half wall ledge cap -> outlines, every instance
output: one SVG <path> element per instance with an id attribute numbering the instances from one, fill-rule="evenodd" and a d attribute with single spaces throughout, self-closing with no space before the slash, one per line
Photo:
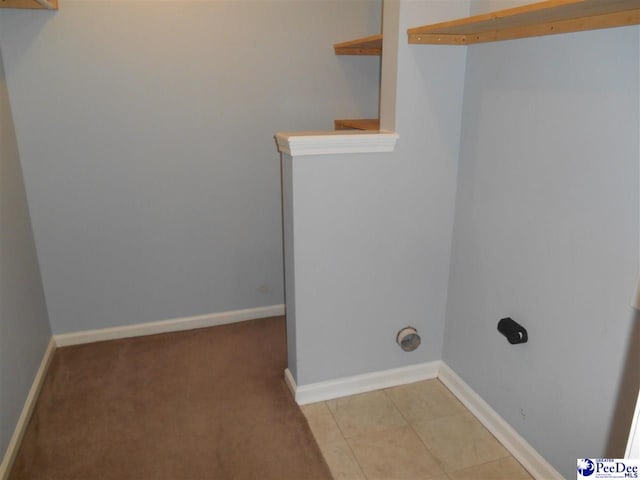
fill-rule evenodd
<path id="1" fill-rule="evenodd" d="M 384 131 L 374 132 L 352 131 L 333 131 L 329 132 L 279 132 L 275 136 L 279 152 L 288 154 L 292 157 L 314 155 L 328 155 L 341 154 L 393 152 L 397 141 L 399 137 L 397 133 Z"/>

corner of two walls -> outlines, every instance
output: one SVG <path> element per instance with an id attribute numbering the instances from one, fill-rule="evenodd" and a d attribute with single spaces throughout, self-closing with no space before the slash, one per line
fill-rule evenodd
<path id="1" fill-rule="evenodd" d="M 362 375 L 417 368 L 441 359 L 454 206 L 464 75 L 464 51 L 408 46 L 405 30 L 420 18 L 426 23 L 468 13 L 468 4 L 457 2 L 411 2 L 387 0 L 384 6 L 383 32 L 384 44 L 380 109 L 382 128 L 398 131 L 400 137 L 392 153 L 324 154 L 286 160 L 293 177 L 286 180 L 297 203 L 291 229 L 298 245 L 289 249 L 296 262 L 295 301 L 287 299 L 295 303 L 295 325 L 297 361 L 293 379 L 300 388 Z M 395 342 L 397 332 L 408 324 L 417 328 L 423 340 L 420 348 L 410 353 L 403 352 Z"/>
<path id="2" fill-rule="evenodd" d="M 401 135 L 392 159 L 415 176 L 404 185 L 424 202 L 417 223 L 442 236 L 420 237 L 420 228 L 412 233 L 422 240 L 428 262 L 420 267 L 431 273 L 419 283 L 428 286 L 425 320 L 415 325 L 430 338 L 443 340 L 441 345 L 428 345 L 427 360 L 443 359 L 565 477 L 575 476 L 575 458 L 589 456 L 622 455 L 639 376 L 627 353 L 638 334 L 632 327 L 638 316 L 629 305 L 638 265 L 639 170 L 638 26 L 467 47 L 412 46 L 403 41 L 405 28 L 486 11 L 520 5 L 529 1 L 459 3 L 386 1 L 385 6 L 385 33 L 396 32 L 400 42 L 385 37 L 382 80 L 381 119 L 383 128 L 394 129 Z M 512 346 L 496 330 L 498 320 L 509 315 L 529 329 L 530 343 Z M 447 299 L 446 315 L 435 300 L 434 292 Z M 451 250 L 441 247 L 446 237 L 452 240 Z M 438 255 L 447 261 L 438 266 Z"/>
<path id="3" fill-rule="evenodd" d="M 0 18 L 0 36 L 46 296 L 55 335 L 283 304 L 280 174 L 279 158 L 272 139 L 276 131 L 332 129 L 334 118 L 372 118 L 377 114 L 379 64 L 375 58 L 336 58 L 331 44 L 379 30 L 380 1 L 231 1 L 176 2 L 127 0 L 119 2 L 65 2 L 57 12 L 5 11 Z"/>
<path id="4" fill-rule="evenodd" d="M 443 359 L 566 478 L 575 475 L 575 458 L 623 455 L 625 448 L 610 449 L 613 443 L 624 446 L 628 429 L 619 426 L 621 402 L 634 403 L 639 369 L 629 372 L 627 354 L 637 313 L 629 306 L 637 272 L 639 197 L 638 27 L 621 28 L 468 46 L 455 218 L 443 353 Z M 529 343 L 511 346 L 496 330 L 498 319 L 509 316 L 528 328 Z M 624 386 L 625 379 L 636 378 L 635 393 Z"/>
<path id="5" fill-rule="evenodd" d="M 0 11 L 0 46 L 4 60 L 0 86 L 1 235 L 0 262 L 0 454 L 4 454 L 52 334 L 91 330 L 249 307 L 282 303 L 282 262 L 279 165 L 272 134 L 279 130 L 332 128 L 333 118 L 370 118 L 377 114 L 378 64 L 367 59 L 345 59 L 334 56 L 332 43 L 378 30 L 380 1 L 332 2 L 189 2 L 181 5 L 164 2 L 65 2 L 57 12 L 9 10 Z"/>
<path id="6" fill-rule="evenodd" d="M 412 357 L 404 357 L 404 364 L 441 360 L 445 322 L 451 241 L 453 226 L 464 85 L 466 52 L 465 48 L 417 45 L 408 45 L 406 31 L 410 27 L 469 15 L 469 2 L 418 2 L 399 0 L 385 0 L 383 26 L 384 43 L 381 90 L 381 128 L 399 133 L 398 145 L 388 160 L 393 163 L 394 174 L 387 176 L 388 187 L 394 194 L 398 218 L 394 220 L 399 237 L 398 256 L 403 265 L 398 280 L 403 286 L 407 302 L 415 304 L 413 315 L 398 315 L 395 322 L 399 328 L 411 323 L 422 334 L 423 343 Z M 408 312 L 406 305 L 401 304 L 397 312 Z"/>
<path id="7" fill-rule="evenodd" d="M 2 51 L 0 51 L 0 464 L 0 477 L 4 473 L 2 469 L 9 465 L 2 460 L 12 435 L 51 338 L 51 333 L 42 285 L 22 173 L 2 59 Z"/>
<path id="8" fill-rule="evenodd" d="M 416 2 L 399 0 L 388 2 L 393 9 L 385 19 L 397 23 L 397 49 L 390 53 L 396 57 L 382 60 L 394 64 L 395 84 L 391 81 L 382 84 L 383 94 L 394 100 L 393 106 L 386 106 L 384 98 L 381 105 L 381 122 L 394 128 L 400 136 L 393 158 L 398 170 L 405 172 L 403 202 L 399 206 L 403 211 L 413 207 L 415 202 L 414 220 L 415 226 L 404 234 L 415 236 L 417 243 L 414 261 L 422 273 L 418 284 L 423 290 L 420 300 L 423 317 L 414 324 L 429 342 L 424 346 L 423 361 L 441 360 L 446 318 L 446 304 L 450 264 L 462 115 L 466 57 L 466 48 L 407 44 L 406 30 L 411 27 L 467 16 L 469 12 L 469 2 Z M 392 87 L 395 94 L 388 93 Z"/>
<path id="9" fill-rule="evenodd" d="M 405 28 L 469 14 L 469 2 L 388 2 L 398 16 L 397 67 L 390 80 L 382 73 L 383 90 L 395 82 L 393 110 L 381 99 L 382 126 L 400 132 L 399 143 L 384 168 L 396 245 L 396 318 L 385 320 L 391 342 L 395 328 L 415 322 L 425 341 L 417 355 L 392 358 L 394 365 L 443 359 L 561 472 L 572 477 L 575 457 L 603 455 L 633 316 L 629 304 L 638 258 L 638 30 L 634 27 L 463 48 L 406 44 Z M 174 304 L 177 285 L 183 282 L 193 259 L 209 257 L 203 246 L 218 239 L 249 238 L 242 225 L 250 223 L 254 210 L 213 177 L 206 163 L 215 161 L 220 180 L 251 171 L 269 176 L 273 192 L 279 189 L 271 158 L 268 168 L 232 156 L 228 143 L 188 151 L 210 143 L 211 135 L 223 139 L 231 121 L 239 132 L 248 112 L 242 109 L 216 110 L 215 91 L 201 79 L 218 73 L 206 65 L 210 57 L 186 44 L 172 45 L 166 57 L 137 55 L 145 42 L 116 21 L 129 4 L 116 6 L 71 4 L 35 39 L 27 39 L 28 29 L 4 31 L 0 39 L 11 48 L 12 99 L 19 107 L 13 115 L 19 132 L 54 130 L 47 136 L 21 143 L 36 232 L 41 238 L 44 284 L 60 285 L 50 292 L 59 332 L 107 326 L 114 321 L 157 320 L 191 312 L 170 310 L 142 311 L 140 305 L 154 301 L 154 291 L 139 289 L 149 278 L 162 279 L 163 299 Z M 268 123 L 250 156 L 273 151 L 270 136 L 276 131 L 315 125 L 295 101 L 306 92 L 302 85 L 279 97 L 280 124 Z M 372 77 L 371 87 L 350 105 L 354 113 L 373 116 L 363 105 L 375 98 L 376 67 L 366 67 L 363 59 L 336 60 L 344 76 L 335 92 Z M 92 78 L 90 58 L 102 58 L 116 26 L 137 42 L 130 51 L 113 48 L 107 52 L 121 66 Z M 281 260 L 278 231 L 259 222 L 272 247 L 251 258 L 278 283 Z M 168 4 L 156 11 L 140 6 L 133 13 L 163 32 L 167 17 L 184 29 L 203 16 L 164 11 Z M 501 316 L 511 316 L 529 328 L 530 343 L 511 347 L 494 329 Z M 58 31 L 85 21 L 88 14 L 96 22 L 82 48 L 68 45 Z M 232 255 L 195 267 L 201 276 L 213 270 L 223 271 L 253 248 L 251 244 L 231 247 Z M 151 68 L 150 59 L 160 63 L 161 86 L 127 76 L 132 70 Z M 202 288 L 181 295 L 180 303 L 204 297 L 215 288 L 224 297 L 227 286 L 198 281 Z M 269 223 L 279 216 L 279 195 L 259 194 Z M 166 258 L 168 247 L 190 238 L 196 226 L 198 247 Z M 191 101 L 179 102 L 182 84 L 171 61 L 181 59 Z M 227 224 L 216 206 L 228 204 L 247 222 Z M 167 151 L 150 138 L 159 126 L 174 141 Z M 337 97 L 332 105 L 315 105 L 329 121 L 346 99 Z M 132 105 L 116 93 L 125 87 L 143 97 Z M 258 177 L 243 174 L 243 193 L 250 194 Z M 38 117 L 36 111 L 42 103 L 61 115 Z M 226 305 L 195 301 L 197 313 Z M 64 300 L 70 290 L 82 303 L 69 310 Z M 231 68 L 247 68 L 246 57 L 228 58 Z M 47 151 L 59 161 L 48 166 L 38 163 Z M 358 23 L 355 12 L 350 25 L 341 24 L 347 40 L 355 35 L 347 29 Z M 49 64 L 64 51 L 65 69 Z M 108 276 L 89 275 L 83 286 L 76 283 L 92 270 Z M 69 244 L 61 240 L 63 230 L 76 238 Z M 81 324 L 92 313 L 100 325 Z M 27 55 L 18 41 L 34 42 Z M 64 217 L 57 225 L 47 220 L 55 213 Z M 35 88 L 43 102 L 34 101 L 30 93 Z M 196 99 L 209 97 L 206 110 Z M 300 75 L 283 67 L 282 76 Z M 35 83 L 57 89 L 56 96 Z M 343 38 L 326 38 L 327 47 Z M 67 90 L 69 78 L 79 90 Z M 86 202 L 89 191 L 99 202 Z M 73 52 L 85 60 L 74 64 Z M 178 227 L 170 232 L 163 227 L 170 223 Z M 146 184 L 146 196 L 135 187 Z M 243 56 L 252 50 L 244 42 Z M 145 125 L 150 111 L 155 121 Z M 105 94 L 111 104 L 98 101 Z M 196 110 L 200 120 L 188 116 Z"/>

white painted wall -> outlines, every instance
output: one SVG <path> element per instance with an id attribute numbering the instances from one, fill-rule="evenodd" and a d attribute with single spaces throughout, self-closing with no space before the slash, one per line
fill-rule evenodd
<path id="1" fill-rule="evenodd" d="M 470 11 L 471 15 L 477 15 L 489 12 L 516 7 L 533 3 L 531 0 L 471 0 Z"/>
<path id="2" fill-rule="evenodd" d="M 51 334 L 33 237 L 19 156 L 9 103 L 1 52 L 0 53 L 0 459 L 1 463 L 25 401 L 50 339 Z"/>
<path id="3" fill-rule="evenodd" d="M 629 303 L 638 266 L 638 130 L 638 27 L 631 27 L 472 46 L 468 47 L 456 214 L 443 359 L 559 471 L 569 479 L 575 475 L 575 458 L 604 455 L 634 316 Z M 512 346 L 495 330 L 499 319 L 508 315 L 523 324 L 529 330 L 529 344 Z"/>
<path id="4" fill-rule="evenodd" d="M 283 291 L 279 157 L 273 146 L 274 131 L 297 129 L 331 129 L 333 118 L 376 117 L 378 109 L 379 58 L 335 57 L 331 44 L 380 31 L 380 0 L 238 1 L 93 1 L 61 0 L 58 12 L 0 11 L 0 45 L 5 56 L 6 74 L 52 327 L 57 334 L 283 303 Z"/>

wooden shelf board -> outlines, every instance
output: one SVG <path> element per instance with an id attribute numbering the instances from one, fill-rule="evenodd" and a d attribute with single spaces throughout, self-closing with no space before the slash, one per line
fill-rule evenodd
<path id="1" fill-rule="evenodd" d="M 0 8 L 28 9 L 39 9 L 58 10 L 58 0 L 0 0 Z"/>
<path id="2" fill-rule="evenodd" d="M 334 44 L 335 55 L 381 55 L 382 51 L 382 34 L 371 36 Z"/>
<path id="3" fill-rule="evenodd" d="M 590 30 L 640 24 L 640 0 L 547 0 L 526 5 L 446 22 L 412 28 L 408 30 L 409 44 L 439 44 L 462 45 Z"/>
<path id="4" fill-rule="evenodd" d="M 376 118 L 377 119 L 343 119 L 334 121 L 334 130 L 355 130 L 380 131 L 380 120 Z"/>

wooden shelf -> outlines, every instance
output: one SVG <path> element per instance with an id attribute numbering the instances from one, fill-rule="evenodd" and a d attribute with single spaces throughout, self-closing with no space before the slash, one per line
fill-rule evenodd
<path id="1" fill-rule="evenodd" d="M 431 44 L 464 45 L 555 34 L 625 26 L 640 24 L 640 0 L 549 0 L 456 20 L 408 29 L 409 44 Z"/>
<path id="2" fill-rule="evenodd" d="M 380 131 L 380 120 L 376 118 L 377 119 L 343 119 L 334 121 L 334 130 L 355 130 Z"/>
<path id="3" fill-rule="evenodd" d="M 0 8 L 30 9 L 39 9 L 58 10 L 58 0 L 0 0 Z"/>
<path id="4" fill-rule="evenodd" d="M 335 55 L 382 55 L 382 34 L 377 35 L 361 38 L 345 42 L 334 44 Z"/>

